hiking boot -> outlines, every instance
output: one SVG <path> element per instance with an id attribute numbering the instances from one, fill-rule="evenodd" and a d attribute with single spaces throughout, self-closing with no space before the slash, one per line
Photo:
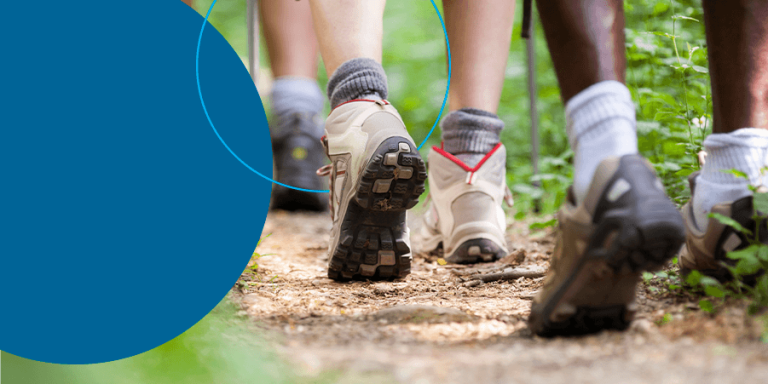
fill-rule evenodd
<path id="1" fill-rule="evenodd" d="M 277 134 L 273 134 L 272 143 L 276 181 L 294 187 L 313 190 L 326 190 L 324 180 L 316 175 L 316 170 L 325 164 L 324 154 L 321 141 L 306 132 L 314 132 L 321 123 L 318 115 L 298 114 L 292 114 L 289 121 L 279 123 L 289 128 L 279 130 Z M 299 210 L 318 211 L 323 211 L 327 209 L 328 194 L 324 193 L 315 193 L 296 190 L 278 185 L 274 185 L 272 193 L 272 208 L 293 211 Z"/>
<path id="2" fill-rule="evenodd" d="M 408 230 L 406 224 L 406 210 L 416 206 L 419 197 L 425 190 L 424 185 L 427 175 L 426 168 L 397 111 L 386 101 L 357 100 L 339 105 L 326 120 L 326 136 L 323 142 L 331 164 L 318 171 L 322 175 L 330 175 L 330 204 L 333 223 L 329 247 L 329 278 L 336 280 L 365 279 L 391 279 L 404 277 L 410 272 L 411 254 Z"/>
<path id="3" fill-rule="evenodd" d="M 602 161 L 596 171 L 585 200 L 576 206 L 571 188 L 567 200 L 557 215 L 559 230 L 557 242 L 543 287 L 533 302 L 528 323 L 533 333 L 544 336 L 584 334 L 606 329 L 626 329 L 634 316 L 636 287 L 642 271 L 659 269 L 678 252 L 685 238 L 684 225 L 680 214 L 667 196 L 651 165 L 639 155 L 626 155 L 619 158 L 613 157 Z"/>
<path id="4" fill-rule="evenodd" d="M 506 220 L 501 204 L 506 200 L 511 206 L 511 195 L 506 186 L 506 149 L 500 142 L 474 167 L 470 167 L 454 156 L 437 147 L 433 147 L 428 156 L 430 192 L 430 205 L 423 219 L 423 224 L 420 231 L 421 238 L 420 251 L 427 252 L 443 247 L 445 260 L 454 263 L 466 263 L 491 262 L 502 258 L 508 254 L 505 238 Z"/>
<path id="5" fill-rule="evenodd" d="M 708 224 L 705 231 L 700 230 L 695 221 L 693 211 L 693 196 L 695 192 L 696 180 L 700 172 L 695 172 L 689 176 L 689 182 L 692 195 L 690 201 L 683 206 L 682 213 L 686 228 L 686 236 L 685 245 L 678 259 L 678 263 L 682 275 L 686 276 L 694 270 L 723 282 L 732 280 L 733 276 L 726 266 L 734 266 L 737 262 L 727 257 L 728 252 L 740 250 L 749 246 L 750 242 L 746 235 L 714 218 L 709 218 Z M 753 196 L 747 196 L 734 201 L 717 204 L 709 211 L 732 219 L 745 228 L 754 232 L 756 227 L 754 218 Z M 757 232 L 762 243 L 768 244 L 768 227 L 764 218 Z M 747 284 L 754 283 L 755 276 L 745 276 L 744 280 Z M 759 187 L 758 192 L 766 192 L 765 187 Z"/>

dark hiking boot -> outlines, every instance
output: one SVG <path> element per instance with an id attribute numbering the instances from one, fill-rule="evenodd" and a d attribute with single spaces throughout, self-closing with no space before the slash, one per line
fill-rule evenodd
<path id="1" fill-rule="evenodd" d="M 662 185 L 649 163 L 639 155 L 628 155 L 618 158 L 610 158 L 602 161 L 597 169 L 585 201 L 577 205 L 570 190 L 568 199 L 557 215 L 559 230 L 558 239 L 544 286 L 533 302 L 528 324 L 533 333 L 544 336 L 584 334 L 606 329 L 626 330 L 636 311 L 635 298 L 636 286 L 643 271 L 659 269 L 678 252 L 685 238 L 684 225 L 680 214 L 666 195 Z"/>
<path id="2" fill-rule="evenodd" d="M 692 199 L 681 209 L 686 228 L 686 237 L 685 246 L 678 260 L 682 275 L 686 276 L 694 270 L 723 282 L 731 281 L 733 277 L 727 267 L 735 265 L 736 261 L 727 257 L 727 253 L 743 249 L 751 244 L 746 235 L 714 218 L 709 219 L 706 230 L 700 230 L 694 219 L 692 200 L 695 192 L 696 182 L 699 171 L 689 176 L 690 188 L 692 192 Z M 737 200 L 721 203 L 714 206 L 710 212 L 719 214 L 733 220 L 750 231 L 755 232 L 756 223 L 753 217 L 756 213 L 753 204 L 753 196 L 747 196 Z M 761 243 L 768 244 L 768 227 L 765 213 L 757 212 L 763 218 L 757 231 Z M 744 281 L 749 284 L 753 284 L 757 275 L 745 276 Z M 760 187 L 757 192 L 764 192 L 768 191 L 765 187 Z"/>
<path id="3" fill-rule="evenodd" d="M 318 116 L 314 115 L 295 114 L 290 117 L 291 121 L 279 123 L 286 127 L 273 136 L 272 142 L 276 181 L 294 187 L 312 190 L 327 190 L 325 180 L 316 174 L 316 170 L 325 164 L 325 156 L 320 140 L 307 133 L 317 129 L 304 126 L 311 125 L 315 127 L 320 124 Z M 328 203 L 328 195 L 324 193 L 305 192 L 281 186 L 274 185 L 272 195 L 272 208 L 293 211 L 299 210 L 316 211 L 323 211 L 327 209 Z"/>

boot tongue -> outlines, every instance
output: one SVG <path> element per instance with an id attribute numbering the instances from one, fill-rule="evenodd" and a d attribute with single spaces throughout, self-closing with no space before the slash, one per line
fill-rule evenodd
<path id="1" fill-rule="evenodd" d="M 487 154 L 471 153 L 462 153 L 455 156 L 470 168 L 474 168 Z"/>

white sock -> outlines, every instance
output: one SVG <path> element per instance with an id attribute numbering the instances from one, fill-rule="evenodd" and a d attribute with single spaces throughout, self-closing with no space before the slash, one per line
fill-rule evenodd
<path id="1" fill-rule="evenodd" d="M 753 128 L 743 128 L 729 133 L 711 134 L 704 140 L 703 145 L 707 155 L 705 163 L 700 174 L 697 178 L 692 205 L 695 221 L 700 230 L 705 231 L 709 220 L 707 216 L 713 206 L 719 203 L 737 200 L 751 194 L 748 185 L 768 185 L 768 174 L 761 176 L 761 169 L 768 164 L 768 130 Z M 729 173 L 722 172 L 735 169 L 747 174 L 749 181 Z"/>
<path id="2" fill-rule="evenodd" d="M 601 161 L 608 157 L 638 153 L 637 146 L 635 106 L 632 101 L 630 92 L 624 84 L 616 81 L 604 81 L 595 84 L 584 90 L 569 100 L 566 105 L 567 134 L 574 153 L 574 181 L 573 188 L 577 202 L 583 201 L 587 193 L 595 171 Z"/>

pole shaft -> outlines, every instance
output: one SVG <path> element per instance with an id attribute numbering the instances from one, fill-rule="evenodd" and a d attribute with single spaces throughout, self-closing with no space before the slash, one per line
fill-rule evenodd
<path id="1" fill-rule="evenodd" d="M 530 35 L 526 40 L 528 79 L 528 87 L 530 107 L 531 137 L 531 158 L 533 175 L 539 174 L 539 143 L 538 124 L 537 101 L 536 72 L 535 49 L 535 33 L 530 33 Z M 534 211 L 539 212 L 541 208 L 539 198 L 534 203 Z M 534 182 L 532 186 L 539 187 L 540 182 Z M 532 25 L 533 20 L 530 21 Z"/>
<path id="2" fill-rule="evenodd" d="M 259 27 L 258 20 L 259 22 L 257 0 L 248 0 L 247 5 L 247 12 L 246 19 L 248 31 L 248 48 L 249 70 L 250 74 L 255 85 L 258 86 L 259 67 Z"/>

